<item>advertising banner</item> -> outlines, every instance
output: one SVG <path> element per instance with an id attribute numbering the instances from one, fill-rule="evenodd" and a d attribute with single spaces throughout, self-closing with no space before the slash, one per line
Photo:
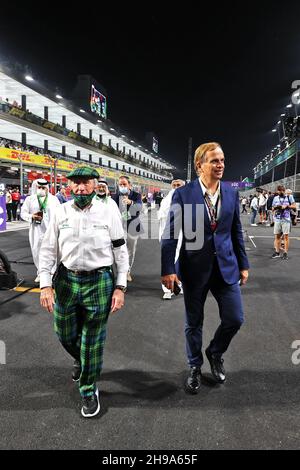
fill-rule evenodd
<path id="1" fill-rule="evenodd" d="M 2 184 L 0 184 L 0 232 L 6 230 L 6 197 L 4 193 L 4 185 Z"/>
<path id="2" fill-rule="evenodd" d="M 24 165 L 25 164 L 52 170 L 53 171 L 54 167 L 55 159 L 47 156 L 41 155 L 37 155 L 31 152 L 27 152 L 6 148 L 0 148 L 0 160 L 13 162 L 19 165 L 21 158 Z M 58 172 L 62 171 L 67 173 L 71 171 L 79 164 L 64 160 L 58 159 L 56 164 L 56 168 Z M 105 177 L 117 179 L 123 172 L 119 170 L 108 169 L 100 167 L 96 169 L 101 177 Z M 131 176 L 133 183 L 139 183 L 148 185 L 154 182 L 147 180 L 142 177 L 138 177 L 133 174 L 129 176 Z M 169 188 L 168 184 L 161 183 L 161 187 Z M 38 171 L 37 167 L 33 170 Z"/>
<path id="3" fill-rule="evenodd" d="M 229 182 L 232 188 L 239 190 L 245 190 L 252 189 L 256 183 L 252 182 L 238 181 L 240 182 Z"/>
<path id="4" fill-rule="evenodd" d="M 41 155 L 37 155 L 30 152 L 25 152 L 17 150 L 5 148 L 0 148 L 0 160 L 5 160 L 12 161 L 18 163 L 22 159 L 23 164 L 35 165 L 47 168 L 54 167 L 54 159 L 50 157 Z M 72 169 L 76 167 L 76 163 L 71 162 L 58 159 L 56 166 L 57 170 L 71 171 Z"/>

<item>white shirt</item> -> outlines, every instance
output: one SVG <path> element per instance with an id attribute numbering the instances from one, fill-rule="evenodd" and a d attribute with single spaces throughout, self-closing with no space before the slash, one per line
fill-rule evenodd
<path id="1" fill-rule="evenodd" d="M 220 217 L 221 209 L 221 200 L 220 185 L 220 181 L 218 187 L 218 188 L 214 195 L 211 195 L 206 187 L 201 180 L 200 176 L 199 178 L 199 182 L 202 189 L 204 199 L 205 197 L 206 192 L 208 192 L 209 196 L 210 199 L 214 207 L 216 204 L 219 197 L 219 199 L 217 211 L 217 221 Z M 211 219 L 210 213 L 208 209 L 207 204 L 205 204 L 209 219 Z"/>
<path id="2" fill-rule="evenodd" d="M 256 210 L 258 209 L 258 199 L 257 197 L 253 197 L 251 201 L 250 208 L 254 208 L 252 209 Z"/>
<path id="3" fill-rule="evenodd" d="M 176 189 L 172 189 L 168 194 L 161 202 L 160 207 L 157 213 L 157 216 L 160 223 L 159 226 L 159 241 L 161 241 L 161 239 L 167 220 L 171 205 L 173 195 Z"/>
<path id="4" fill-rule="evenodd" d="M 169 212 L 171 207 L 172 199 L 173 195 L 176 190 L 177 189 L 172 189 L 168 194 L 161 202 L 160 208 L 157 214 L 157 215 L 159 222 L 159 241 L 161 242 L 162 237 L 168 218 Z M 183 237 L 183 233 L 181 228 L 180 231 L 178 235 L 177 248 L 176 247 L 175 262 L 176 262 L 179 257 L 179 255 L 182 243 Z"/>
<path id="5" fill-rule="evenodd" d="M 261 193 L 259 196 L 259 206 L 263 206 L 265 205 L 267 201 L 267 197 Z"/>
<path id="6" fill-rule="evenodd" d="M 106 266 L 112 266 L 115 260 L 117 271 L 117 285 L 127 286 L 127 273 L 129 269 L 128 254 L 126 244 L 114 249 L 111 242 L 124 238 L 124 233 L 120 213 L 117 205 L 111 198 L 107 198 L 107 203 L 103 203 L 94 197 L 90 206 L 82 210 L 76 206 L 72 199 L 58 207 L 44 237 L 40 252 L 39 268 L 40 272 L 40 288 L 51 286 L 51 269 L 55 263 L 62 263 L 69 270 L 89 271 Z"/>
<path id="7" fill-rule="evenodd" d="M 10 192 L 7 192 L 6 195 L 6 204 L 8 204 L 12 203 L 12 197 Z"/>

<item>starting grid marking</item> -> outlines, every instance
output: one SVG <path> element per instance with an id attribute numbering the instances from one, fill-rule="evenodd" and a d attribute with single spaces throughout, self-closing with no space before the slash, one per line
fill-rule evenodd
<path id="1" fill-rule="evenodd" d="M 28 291 L 28 293 L 40 293 L 41 291 L 41 289 L 39 288 L 32 288 L 32 289 L 29 287 L 17 287 L 13 289 L 14 291 L 19 292 L 23 292 Z"/>
<path id="2" fill-rule="evenodd" d="M 41 290 L 40 288 L 34 288 L 30 289 L 30 286 L 26 287 L 17 287 L 13 289 L 14 291 L 18 292 L 22 292 L 29 291 L 26 293 L 36 293 L 40 294 Z M 253 239 L 259 238 L 262 239 L 264 238 L 269 239 L 274 239 L 274 234 L 273 236 L 261 235 L 248 235 L 249 240 L 250 240 L 254 247 L 254 248 L 258 248 L 257 247 Z M 300 241 L 300 237 L 289 237 L 290 240 L 295 240 Z"/>
<path id="3" fill-rule="evenodd" d="M 249 240 L 250 240 L 254 247 L 255 248 L 257 248 L 256 244 L 255 244 L 253 239 L 259 238 L 262 239 L 267 238 L 265 239 L 270 239 L 274 240 L 274 234 L 273 236 L 261 235 L 248 235 Z M 290 240 L 295 240 L 300 241 L 300 237 L 289 237 Z"/>
<path id="4" fill-rule="evenodd" d="M 255 236 L 257 235 L 253 236 L 252 235 L 250 236 L 249 234 L 249 238 L 269 238 L 274 239 L 274 235 L 272 236 Z M 300 237 L 289 237 L 290 240 L 296 240 L 300 241 Z"/>

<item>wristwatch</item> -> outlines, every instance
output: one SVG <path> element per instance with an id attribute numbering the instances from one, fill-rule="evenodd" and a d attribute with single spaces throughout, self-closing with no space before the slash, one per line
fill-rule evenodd
<path id="1" fill-rule="evenodd" d="M 127 287 L 121 285 L 117 285 L 116 284 L 115 289 L 119 289 L 120 290 L 124 293 L 126 293 L 127 289 Z"/>

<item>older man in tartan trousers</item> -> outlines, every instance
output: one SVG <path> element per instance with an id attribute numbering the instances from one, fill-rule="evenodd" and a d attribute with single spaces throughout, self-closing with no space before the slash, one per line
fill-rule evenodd
<path id="1" fill-rule="evenodd" d="M 79 388 L 82 399 L 81 414 L 85 417 L 92 417 L 98 414 L 100 410 L 99 392 L 96 383 L 101 371 L 108 313 L 118 311 L 124 304 L 124 293 L 126 289 L 128 266 L 128 256 L 120 214 L 116 203 L 109 198 L 103 203 L 95 197 L 98 174 L 95 170 L 88 167 L 80 167 L 67 176 L 71 181 L 71 192 L 73 200 L 59 206 L 44 238 L 40 254 L 40 271 L 41 305 L 54 314 L 54 328 L 63 346 L 75 360 L 72 377 L 74 381 L 79 381 Z M 51 284 L 51 267 L 57 262 L 58 267 L 53 282 L 55 293 L 55 301 Z M 115 286 L 112 269 L 113 261 L 117 268 L 117 278 Z"/>

